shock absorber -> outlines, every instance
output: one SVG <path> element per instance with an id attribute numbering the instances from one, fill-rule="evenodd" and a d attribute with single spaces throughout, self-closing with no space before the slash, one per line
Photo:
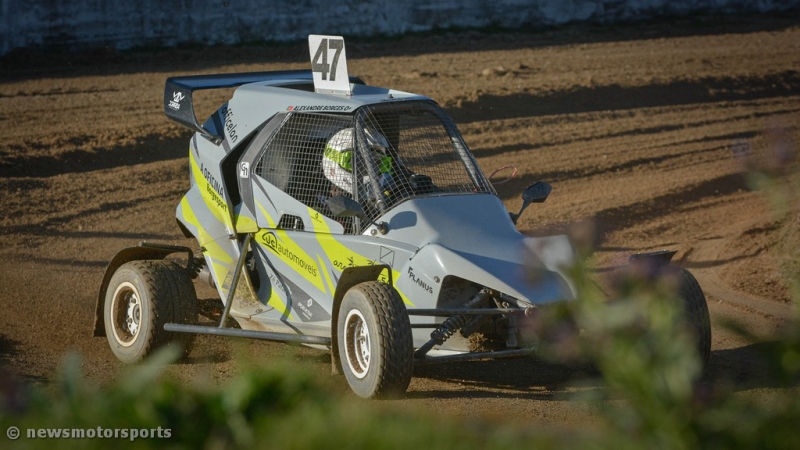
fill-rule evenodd
<path id="1" fill-rule="evenodd" d="M 469 317 L 464 315 L 455 315 L 450 317 L 431 332 L 431 339 L 415 352 L 415 357 L 419 359 L 424 359 L 425 355 L 436 345 L 441 345 L 447 340 L 469 321 Z M 484 288 L 477 294 L 470 301 L 463 305 L 464 309 L 476 308 L 481 306 L 488 301 L 491 297 L 487 289 Z"/>
<path id="2" fill-rule="evenodd" d="M 461 315 L 455 315 L 457 316 L 452 316 L 446 320 L 430 334 L 433 342 L 434 341 L 436 345 L 441 345 L 460 329 L 468 322 L 467 316 Z"/>

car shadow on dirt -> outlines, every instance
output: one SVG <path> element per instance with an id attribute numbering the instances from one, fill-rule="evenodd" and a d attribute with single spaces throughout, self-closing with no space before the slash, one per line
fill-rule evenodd
<path id="1" fill-rule="evenodd" d="M 733 390 L 740 391 L 762 388 L 779 388 L 795 386 L 800 386 L 800 376 L 788 379 L 781 370 L 783 342 L 779 341 L 766 341 L 730 349 L 712 351 L 711 357 L 704 380 Z"/>
<path id="2" fill-rule="evenodd" d="M 445 398 L 462 397 L 478 398 L 482 397 L 551 398 L 555 395 L 566 392 L 569 387 L 578 383 L 584 388 L 599 388 L 603 382 L 593 373 L 576 366 L 569 366 L 552 364 L 531 358 L 520 358 L 507 360 L 463 362 L 417 366 L 414 370 L 414 377 L 457 384 L 464 389 L 459 391 L 439 390 L 409 391 L 409 397 L 441 397 Z"/>
<path id="3" fill-rule="evenodd" d="M 12 339 L 0 333 L 0 364 L 3 366 L 9 366 L 11 361 L 15 356 L 19 354 L 18 346 L 21 344 L 17 341 Z"/>
<path id="4" fill-rule="evenodd" d="M 3 334 L 0 334 L 0 411 L 9 406 L 9 402 L 14 402 L 12 396 L 20 393 L 20 383 L 32 384 L 33 383 L 45 383 L 49 381 L 45 378 L 27 374 L 23 371 L 14 369 L 16 361 L 24 356 L 21 350 L 23 346 L 21 342 L 10 338 Z"/>
<path id="5" fill-rule="evenodd" d="M 427 382 L 408 392 L 407 398 L 497 398 L 554 399 L 573 391 L 577 388 L 583 392 L 605 390 L 605 382 L 597 371 L 585 368 L 556 365 L 532 359 L 516 359 L 501 361 L 464 362 L 440 365 L 415 366 L 414 377 L 428 380 L 445 382 L 458 385 L 459 390 L 439 389 Z M 800 386 L 800 377 L 790 378 L 783 377 L 779 368 L 782 345 L 781 341 L 768 341 L 731 349 L 712 351 L 711 359 L 699 385 L 717 389 L 741 391 L 763 388 L 783 388 Z"/>

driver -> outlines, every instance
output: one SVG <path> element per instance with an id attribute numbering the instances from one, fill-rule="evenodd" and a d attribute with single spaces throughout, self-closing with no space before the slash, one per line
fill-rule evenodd
<path id="1" fill-rule="evenodd" d="M 322 166 L 325 176 L 335 187 L 330 194 L 335 195 L 343 192 L 353 196 L 355 192 L 353 174 L 354 128 L 344 128 L 333 135 L 327 142 L 322 160 Z M 389 146 L 385 136 L 369 128 L 365 128 L 364 132 L 370 152 L 380 173 L 379 184 L 383 190 L 390 189 L 392 182 L 392 158 L 388 155 Z M 370 194 L 370 183 L 369 176 L 364 176 L 363 183 L 367 192 L 359 191 L 363 196 L 369 198 Z"/>

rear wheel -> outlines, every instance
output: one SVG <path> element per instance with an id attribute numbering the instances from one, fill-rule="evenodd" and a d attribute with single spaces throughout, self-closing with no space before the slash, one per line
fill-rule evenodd
<path id="1" fill-rule="evenodd" d="M 413 368 L 413 343 L 410 323 L 404 304 L 395 290 L 387 284 L 376 281 L 371 281 L 358 284 L 347 291 L 340 306 L 337 324 L 337 335 L 340 361 L 346 378 L 352 390 L 358 395 L 365 398 L 383 398 L 402 395 L 409 385 Z"/>
<path id="2" fill-rule="evenodd" d="M 104 320 L 106 335 L 112 351 L 119 360 L 126 363 L 137 362 L 158 348 L 170 345 L 180 345 L 184 356 L 189 354 L 195 335 L 183 333 L 170 333 L 164 330 L 164 324 L 172 322 L 187 324 L 196 324 L 197 310 L 197 302 L 195 290 L 189 275 L 184 268 L 170 261 L 148 261 L 132 261 L 124 264 L 117 269 L 111 279 L 105 294 L 104 309 Z"/>

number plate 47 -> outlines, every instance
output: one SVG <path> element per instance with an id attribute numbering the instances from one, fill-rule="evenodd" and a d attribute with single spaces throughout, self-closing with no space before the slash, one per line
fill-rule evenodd
<path id="1" fill-rule="evenodd" d="M 346 61 L 345 47 L 343 37 L 339 36 L 309 35 L 308 40 L 315 91 L 319 93 L 351 94 Z"/>

